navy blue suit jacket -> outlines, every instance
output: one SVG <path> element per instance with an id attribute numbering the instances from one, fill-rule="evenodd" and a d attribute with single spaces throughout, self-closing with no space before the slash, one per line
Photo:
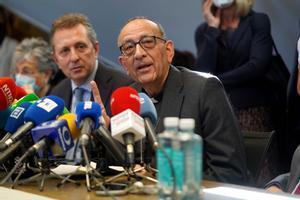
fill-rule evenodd
<path id="1" fill-rule="evenodd" d="M 270 21 L 267 15 L 251 11 L 247 16 L 241 17 L 240 22 L 237 28 L 232 34 L 229 40 L 224 39 L 224 35 L 221 30 L 213 27 L 209 27 L 207 23 L 204 23 L 198 27 L 195 33 L 195 39 L 197 50 L 197 59 L 194 70 L 212 73 L 218 77 L 222 82 L 229 97 L 234 107 L 239 108 L 245 108 L 266 105 L 268 98 L 268 89 L 263 87 L 265 82 L 264 75 L 270 65 L 272 50 L 272 44 L 270 28 Z"/>

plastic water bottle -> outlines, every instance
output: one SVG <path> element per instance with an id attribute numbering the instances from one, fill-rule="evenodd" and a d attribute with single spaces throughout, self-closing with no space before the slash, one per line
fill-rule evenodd
<path id="1" fill-rule="evenodd" d="M 176 117 L 168 117 L 164 118 L 164 125 L 165 129 L 163 133 L 159 134 L 158 137 L 159 147 L 156 152 L 157 161 L 158 177 L 159 199 L 162 200 L 171 200 L 172 198 L 173 184 L 173 177 L 171 172 L 170 161 L 171 160 L 172 160 L 173 151 L 172 146 L 172 142 L 178 131 L 178 127 L 179 119 Z M 168 158 L 167 158 L 165 154 L 167 154 Z"/>
<path id="2" fill-rule="evenodd" d="M 194 133 L 195 123 L 194 119 L 190 118 L 185 119 L 180 119 L 179 123 L 179 127 L 180 131 L 179 132 L 178 137 L 180 141 L 182 150 L 184 153 L 184 173 L 183 188 L 181 196 L 181 199 L 188 200 L 197 200 L 201 199 L 199 194 L 200 190 L 200 187 L 202 179 L 202 137 Z"/>

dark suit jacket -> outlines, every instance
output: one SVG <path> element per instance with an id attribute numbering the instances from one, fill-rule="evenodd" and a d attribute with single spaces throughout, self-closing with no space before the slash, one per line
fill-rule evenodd
<path id="1" fill-rule="evenodd" d="M 197 50 L 197 59 L 194 70 L 208 72 L 218 76 L 225 88 L 234 107 L 239 108 L 245 108 L 265 105 L 268 99 L 268 89 L 263 87 L 265 82 L 264 75 L 270 65 L 272 50 L 272 44 L 270 28 L 270 21 L 267 15 L 251 11 L 249 14 L 241 18 L 239 25 L 235 31 L 226 39 L 225 33 L 219 29 L 213 27 L 209 27 L 207 23 L 200 24 L 195 33 L 195 39 Z"/>
<path id="2" fill-rule="evenodd" d="M 178 69 L 171 66 L 163 91 L 160 110 L 158 113 L 158 122 L 156 127 L 157 134 L 163 131 L 163 121 L 164 117 L 168 117 L 191 118 L 195 119 L 196 124 L 195 128 L 195 132 L 203 138 L 204 144 L 204 165 L 205 178 L 231 183 L 244 184 L 246 181 L 246 168 L 245 153 L 241 135 L 231 107 L 222 85 L 217 78 L 209 74 L 193 72 L 187 69 L 178 67 Z M 133 85 L 138 91 L 142 88 L 137 84 Z"/>
<path id="3" fill-rule="evenodd" d="M 98 86 L 100 90 L 100 94 L 105 107 L 108 114 L 111 115 L 110 107 L 110 103 L 109 103 L 112 92 L 119 87 L 128 85 L 132 83 L 132 81 L 126 74 L 119 71 L 111 68 L 104 65 L 99 62 L 97 71 L 94 79 Z M 72 101 L 72 93 L 71 80 L 67 78 L 62 81 L 54 88 L 52 89 L 51 94 L 62 98 L 65 102 L 65 106 L 69 109 L 70 109 Z"/>

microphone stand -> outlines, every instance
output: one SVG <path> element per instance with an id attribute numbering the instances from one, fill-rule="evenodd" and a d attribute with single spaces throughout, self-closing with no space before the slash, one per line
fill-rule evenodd
<path id="1" fill-rule="evenodd" d="M 69 178 L 70 177 L 65 177 L 54 172 L 50 169 L 50 161 L 48 156 L 49 148 L 45 148 L 47 149 L 43 150 L 43 158 L 40 159 L 41 163 L 38 168 L 32 167 L 28 164 L 30 163 L 24 163 L 22 168 L 17 176 L 13 182 L 12 187 L 13 188 L 14 188 L 16 184 L 22 184 L 34 181 L 40 180 L 39 190 L 42 191 L 44 190 L 45 180 L 46 179 L 52 177 L 58 178 L 63 180 L 64 182 L 67 181 L 75 184 L 79 187 L 80 183 L 76 181 Z M 28 167 L 26 168 L 33 170 L 31 171 L 36 172 L 38 173 L 28 178 L 20 180 L 18 180 L 21 175 L 25 170 L 26 166 Z M 59 187 L 63 184 L 59 183 L 58 182 L 57 187 Z"/>
<path id="2" fill-rule="evenodd" d="M 90 164 L 88 156 L 86 147 L 89 139 L 84 137 L 90 137 L 86 135 L 85 134 L 80 142 L 81 143 L 81 147 L 86 168 L 85 173 L 86 179 L 86 183 L 87 191 L 90 192 L 92 188 L 90 180 L 90 176 L 92 179 L 96 184 L 97 185 L 102 183 L 96 178 L 98 177 L 102 178 L 104 181 L 104 178 L 97 170 L 90 166 Z"/>

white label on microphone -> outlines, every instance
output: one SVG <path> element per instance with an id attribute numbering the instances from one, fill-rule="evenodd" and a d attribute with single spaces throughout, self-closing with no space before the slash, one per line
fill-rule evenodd
<path id="1" fill-rule="evenodd" d="M 37 104 L 37 107 L 39 107 L 43 109 L 48 112 L 52 111 L 56 106 L 57 108 L 57 103 L 54 101 L 50 99 L 46 98 L 44 99 Z"/>
<path id="2" fill-rule="evenodd" d="M 113 137 L 122 143 L 124 143 L 122 135 L 126 133 L 133 133 L 134 135 L 134 140 L 137 141 L 145 137 L 145 131 L 144 122 L 143 118 L 142 118 L 131 110 L 129 109 L 128 109 L 116 115 L 111 118 L 111 132 Z"/>
<path id="3" fill-rule="evenodd" d="M 92 102 L 90 101 L 88 101 L 84 103 L 84 108 L 82 109 L 87 110 L 88 110 L 92 108 Z"/>
<path id="4" fill-rule="evenodd" d="M 17 119 L 18 119 L 25 109 L 26 108 L 20 107 L 16 107 L 10 115 L 10 117 Z"/>

